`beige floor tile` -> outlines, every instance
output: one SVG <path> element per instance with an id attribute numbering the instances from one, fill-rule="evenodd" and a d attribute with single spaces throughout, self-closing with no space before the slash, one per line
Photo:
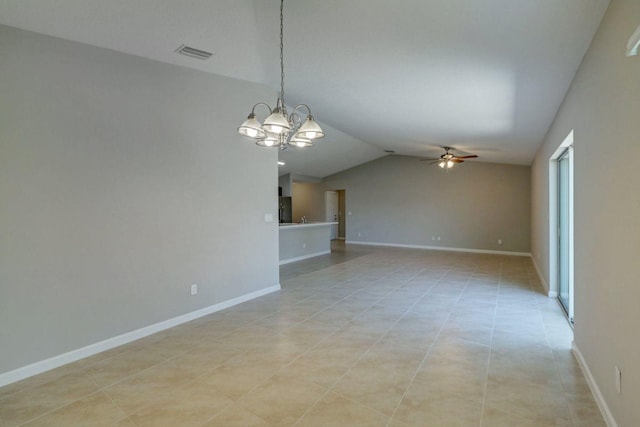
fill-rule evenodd
<path id="1" fill-rule="evenodd" d="M 171 362 L 191 375 L 195 377 L 207 374 L 211 372 L 229 360 L 242 354 L 240 350 L 233 348 L 226 348 L 222 343 L 217 343 L 216 347 L 202 346 L 194 348 L 187 353 L 179 355 L 171 359 Z"/>
<path id="2" fill-rule="evenodd" d="M 243 407 L 273 425 L 291 425 L 299 419 L 325 392 L 326 388 L 310 382 L 285 376 L 276 375 L 243 396 L 238 402 Z"/>
<path id="3" fill-rule="evenodd" d="M 547 359 L 531 359 L 526 356 L 522 355 L 519 358 L 514 355 L 508 355 L 492 353 L 489 370 L 489 378 L 497 382 L 508 384 L 516 386 L 523 383 L 531 383 L 561 389 L 562 385 L 555 363 L 551 360 Z"/>
<path id="4" fill-rule="evenodd" d="M 323 427 L 332 426 L 367 427 L 386 426 L 388 421 L 388 417 L 370 408 L 340 396 L 330 393 L 321 400 L 301 419 L 296 423 L 296 427 Z"/>
<path id="5" fill-rule="evenodd" d="M 202 426 L 203 427 L 270 427 L 267 422 L 250 411 L 246 409 L 239 404 L 235 403 L 230 406 L 217 416 Z"/>
<path id="6" fill-rule="evenodd" d="M 94 362 L 96 357 L 100 357 L 101 353 L 99 355 L 93 356 L 71 364 L 65 365 L 25 379 L 0 388 L 0 399 L 7 397 L 18 392 L 26 390 L 49 383 L 62 377 L 69 375 L 83 375 L 86 369 L 85 366 L 90 364 L 86 361 L 90 359 Z M 110 353 L 114 350 L 110 350 L 103 353 Z"/>
<path id="7" fill-rule="evenodd" d="M 376 372 L 378 369 L 391 370 L 395 371 L 404 376 L 413 376 L 422 362 L 426 354 L 426 351 L 413 347 L 405 346 L 400 346 L 393 342 L 385 342 L 384 339 L 374 345 L 365 353 L 361 357 L 356 366 L 362 370 L 366 369 L 370 372 Z"/>
<path id="8" fill-rule="evenodd" d="M 570 421 L 562 419 L 555 421 L 545 421 L 527 418 L 510 414 L 491 408 L 485 408 L 483 414 L 481 427 L 563 427 L 571 427 L 572 425 Z"/>
<path id="9" fill-rule="evenodd" d="M 556 388 L 530 383 L 511 383 L 501 382 L 489 379 L 485 397 L 485 408 L 494 409 L 514 415 L 520 416 L 543 423 L 565 423 L 571 420 L 568 404 L 564 392 Z"/>
<path id="10" fill-rule="evenodd" d="M 367 367 L 357 365 L 333 386 L 331 390 L 335 393 L 367 406 L 371 407 L 390 417 L 400 401 L 411 381 L 411 374 L 390 369 L 378 369 L 373 371 Z"/>
<path id="11" fill-rule="evenodd" d="M 475 426 L 480 424 L 482 408 L 482 402 L 446 392 L 422 383 L 414 382 L 409 388 L 394 414 L 393 418 L 412 426 L 433 426 L 462 427 Z"/>
<path id="12" fill-rule="evenodd" d="M 80 426 L 92 427 L 105 426 L 110 426 L 126 418 L 126 414 L 110 400 L 107 396 L 102 393 L 97 393 L 84 399 L 75 402 L 69 405 L 49 413 L 33 421 L 23 425 L 26 427 Z"/>
<path id="13" fill-rule="evenodd" d="M 16 426 L 31 420 L 97 391 L 98 387 L 88 376 L 79 374 L 69 374 L 49 382 L 8 396 L 0 401 L 0 418 L 7 427 Z"/>
<path id="14" fill-rule="evenodd" d="M 128 417 L 110 425 L 109 427 L 137 427 L 134 423 L 134 422 L 129 419 Z"/>
<path id="15" fill-rule="evenodd" d="M 253 368 L 222 365 L 209 374 L 207 374 L 199 378 L 200 381 L 214 388 L 222 393 L 230 399 L 235 401 L 247 392 L 263 382 L 274 374 L 260 367 Z"/>
<path id="16" fill-rule="evenodd" d="M 416 375 L 414 381 L 418 382 L 443 391 L 471 399 L 482 400 L 487 381 L 487 367 L 473 363 L 462 362 L 441 358 L 435 359 L 431 358 L 427 358 Z"/>
<path id="17" fill-rule="evenodd" d="M 440 333 L 444 336 L 473 342 L 488 346 L 491 344 L 493 329 L 489 327 L 479 326 L 478 324 L 472 325 L 462 325 L 449 322 L 442 329 Z"/>
<path id="18" fill-rule="evenodd" d="M 392 418 L 387 425 L 387 427 L 409 427 L 409 424 L 407 424 L 395 418 Z"/>
<path id="19" fill-rule="evenodd" d="M 193 379 L 193 376 L 187 371 L 176 365 L 172 361 L 168 361 L 148 369 L 134 376 L 128 378 L 103 390 L 112 400 L 128 414 L 132 414 L 149 405 L 157 403 Z"/>
<path id="20" fill-rule="evenodd" d="M 138 373 L 162 362 L 166 360 L 164 356 L 152 353 L 142 348 L 137 348 L 133 350 L 118 354 L 110 358 L 99 361 L 86 370 L 88 374 L 101 388 L 115 383 Z"/>
<path id="21" fill-rule="evenodd" d="M 212 387 L 200 382 L 194 382 L 166 395 L 130 416 L 136 425 L 140 427 L 172 427 L 176 426 L 185 427 L 194 427 L 199 426 L 211 419 L 227 407 L 233 404 L 233 401 Z"/>
<path id="22" fill-rule="evenodd" d="M 592 396 L 589 395 L 573 399 L 569 398 L 569 408 L 571 415 L 571 417 L 575 425 L 584 426 L 603 427 L 607 426 Z"/>
<path id="23" fill-rule="evenodd" d="M 353 362 L 348 356 L 343 359 L 339 356 L 333 357 L 326 357 L 315 354 L 311 354 L 303 356 L 279 372 L 279 375 L 288 377 L 301 378 L 327 388 L 331 386 L 341 378 L 348 370 Z"/>
<path id="24" fill-rule="evenodd" d="M 477 367 L 479 369 L 489 367 L 489 358 L 491 351 L 490 347 L 482 344 L 454 337 L 449 337 L 442 334 L 430 348 L 425 362 L 428 363 L 446 363 L 449 361 Z"/>

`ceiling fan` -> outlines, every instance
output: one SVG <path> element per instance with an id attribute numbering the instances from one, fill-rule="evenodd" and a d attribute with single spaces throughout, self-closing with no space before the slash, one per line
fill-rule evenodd
<path id="1" fill-rule="evenodd" d="M 464 162 L 463 158 L 464 159 L 476 158 L 479 156 L 475 155 L 458 156 L 449 152 L 455 149 L 451 147 L 442 147 L 446 152 L 438 158 L 423 158 L 419 161 L 430 161 L 430 164 L 434 164 L 437 163 L 441 168 L 446 169 L 451 169 L 455 164 Z"/>

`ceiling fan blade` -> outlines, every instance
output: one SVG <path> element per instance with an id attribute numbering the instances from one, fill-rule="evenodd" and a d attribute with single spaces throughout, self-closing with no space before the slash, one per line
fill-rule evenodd
<path id="1" fill-rule="evenodd" d="M 463 163 L 464 161 L 459 158 L 455 157 L 449 160 L 452 162 L 457 163 Z"/>
<path id="2" fill-rule="evenodd" d="M 477 155 L 468 155 L 466 156 L 456 156 L 456 158 L 461 159 L 476 158 L 479 156 Z"/>
<path id="3" fill-rule="evenodd" d="M 438 160 L 440 159 L 432 158 L 421 158 L 418 160 L 423 161 L 431 161 Z"/>

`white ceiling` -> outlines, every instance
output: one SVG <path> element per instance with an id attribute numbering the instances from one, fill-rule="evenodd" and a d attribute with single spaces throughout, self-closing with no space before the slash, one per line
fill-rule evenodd
<path id="1" fill-rule="evenodd" d="M 605 11 L 610 0 L 286 0 L 285 5 L 285 93 L 287 104 L 308 103 L 319 122 L 329 125 L 327 136 L 309 151 L 281 153 L 288 165 L 282 171 L 322 177 L 384 154 L 383 149 L 395 150 L 398 154 L 421 156 L 440 155 L 436 147 L 446 145 L 481 155 L 479 161 L 529 165 L 549 127 Z M 279 88 L 279 0 L 0 0 L 0 23 L 115 50 Z M 174 54 L 175 48 L 183 44 L 216 53 L 213 58 L 205 62 Z"/>

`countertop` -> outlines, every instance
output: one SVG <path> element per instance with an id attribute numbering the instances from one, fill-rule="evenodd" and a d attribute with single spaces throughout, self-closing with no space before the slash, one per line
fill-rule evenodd
<path id="1" fill-rule="evenodd" d="M 281 230 L 284 229 L 292 229 L 303 228 L 323 226 L 332 225 L 336 225 L 339 223 L 337 222 L 309 222 L 305 223 L 279 223 L 279 227 Z"/>

